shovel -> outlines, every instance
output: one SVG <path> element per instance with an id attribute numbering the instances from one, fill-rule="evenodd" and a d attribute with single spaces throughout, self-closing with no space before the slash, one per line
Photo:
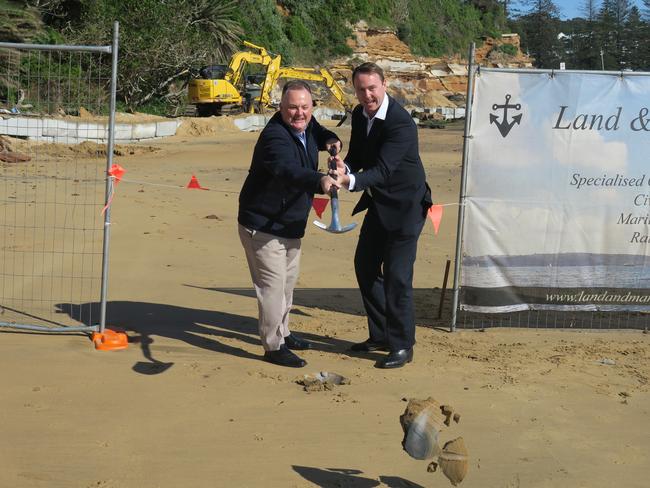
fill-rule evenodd
<path id="1" fill-rule="evenodd" d="M 339 219 L 338 192 L 336 188 L 332 188 L 330 191 L 331 199 L 331 205 L 332 215 L 331 222 L 329 226 L 317 220 L 313 222 L 317 227 L 332 233 L 344 233 L 349 231 L 356 227 L 356 222 L 343 227 L 341 225 Z M 332 146 L 329 150 L 330 156 L 336 156 L 336 148 Z M 336 170 L 336 164 L 333 160 L 330 164 L 330 169 Z"/>

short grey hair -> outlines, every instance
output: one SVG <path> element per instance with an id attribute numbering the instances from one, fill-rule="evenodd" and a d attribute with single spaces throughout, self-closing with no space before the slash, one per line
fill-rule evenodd
<path id="1" fill-rule="evenodd" d="M 284 86 L 282 90 L 282 98 L 288 91 L 295 90 L 306 90 L 310 95 L 312 94 L 311 89 L 309 84 L 302 80 L 289 80 Z"/>

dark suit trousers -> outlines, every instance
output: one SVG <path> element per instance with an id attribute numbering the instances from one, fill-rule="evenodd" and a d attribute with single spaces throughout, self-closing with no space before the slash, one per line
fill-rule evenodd
<path id="1" fill-rule="evenodd" d="M 415 344 L 415 323 L 413 299 L 413 268 L 416 257 L 418 239 L 424 224 L 424 219 L 418 224 L 409 228 L 390 232 L 383 228 L 372 205 L 368 210 L 363 223 L 355 255 L 355 270 L 364 305 L 368 318 L 369 336 L 372 341 L 387 343 L 391 351 L 410 348 Z"/>

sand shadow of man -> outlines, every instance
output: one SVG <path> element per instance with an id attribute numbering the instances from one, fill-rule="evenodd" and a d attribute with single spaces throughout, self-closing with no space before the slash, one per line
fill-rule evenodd
<path id="1" fill-rule="evenodd" d="M 355 469 L 335 468 L 326 468 L 326 469 L 304 466 L 293 465 L 293 469 L 305 479 L 322 488 L 335 488 L 343 486 L 358 488 L 373 488 L 380 485 L 380 483 L 392 488 L 425 488 L 422 486 L 398 476 L 380 476 L 378 480 L 361 476 L 363 472 Z"/>

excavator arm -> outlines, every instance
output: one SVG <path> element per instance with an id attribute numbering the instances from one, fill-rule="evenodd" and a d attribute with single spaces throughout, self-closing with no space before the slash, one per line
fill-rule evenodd
<path id="1" fill-rule="evenodd" d="M 335 79 L 331 72 L 326 68 L 322 68 L 318 70 L 314 68 L 305 68 L 283 67 L 274 67 L 272 62 L 268 67 L 267 75 L 259 98 L 259 104 L 261 108 L 267 107 L 270 102 L 271 92 L 276 83 L 279 78 L 288 78 L 319 82 L 324 83 L 332 94 L 339 102 L 347 113 L 351 112 L 354 107 L 354 103 L 350 100 Z"/>
<path id="2" fill-rule="evenodd" d="M 247 64 L 258 64 L 263 66 L 267 66 L 273 62 L 277 62 L 278 67 L 281 61 L 281 56 L 272 57 L 265 48 L 258 46 L 247 41 L 244 41 L 244 45 L 258 52 L 243 51 L 237 52 L 232 56 L 229 64 L 228 71 L 225 76 L 225 80 L 237 87 L 243 82 L 243 76 L 245 68 Z"/>

